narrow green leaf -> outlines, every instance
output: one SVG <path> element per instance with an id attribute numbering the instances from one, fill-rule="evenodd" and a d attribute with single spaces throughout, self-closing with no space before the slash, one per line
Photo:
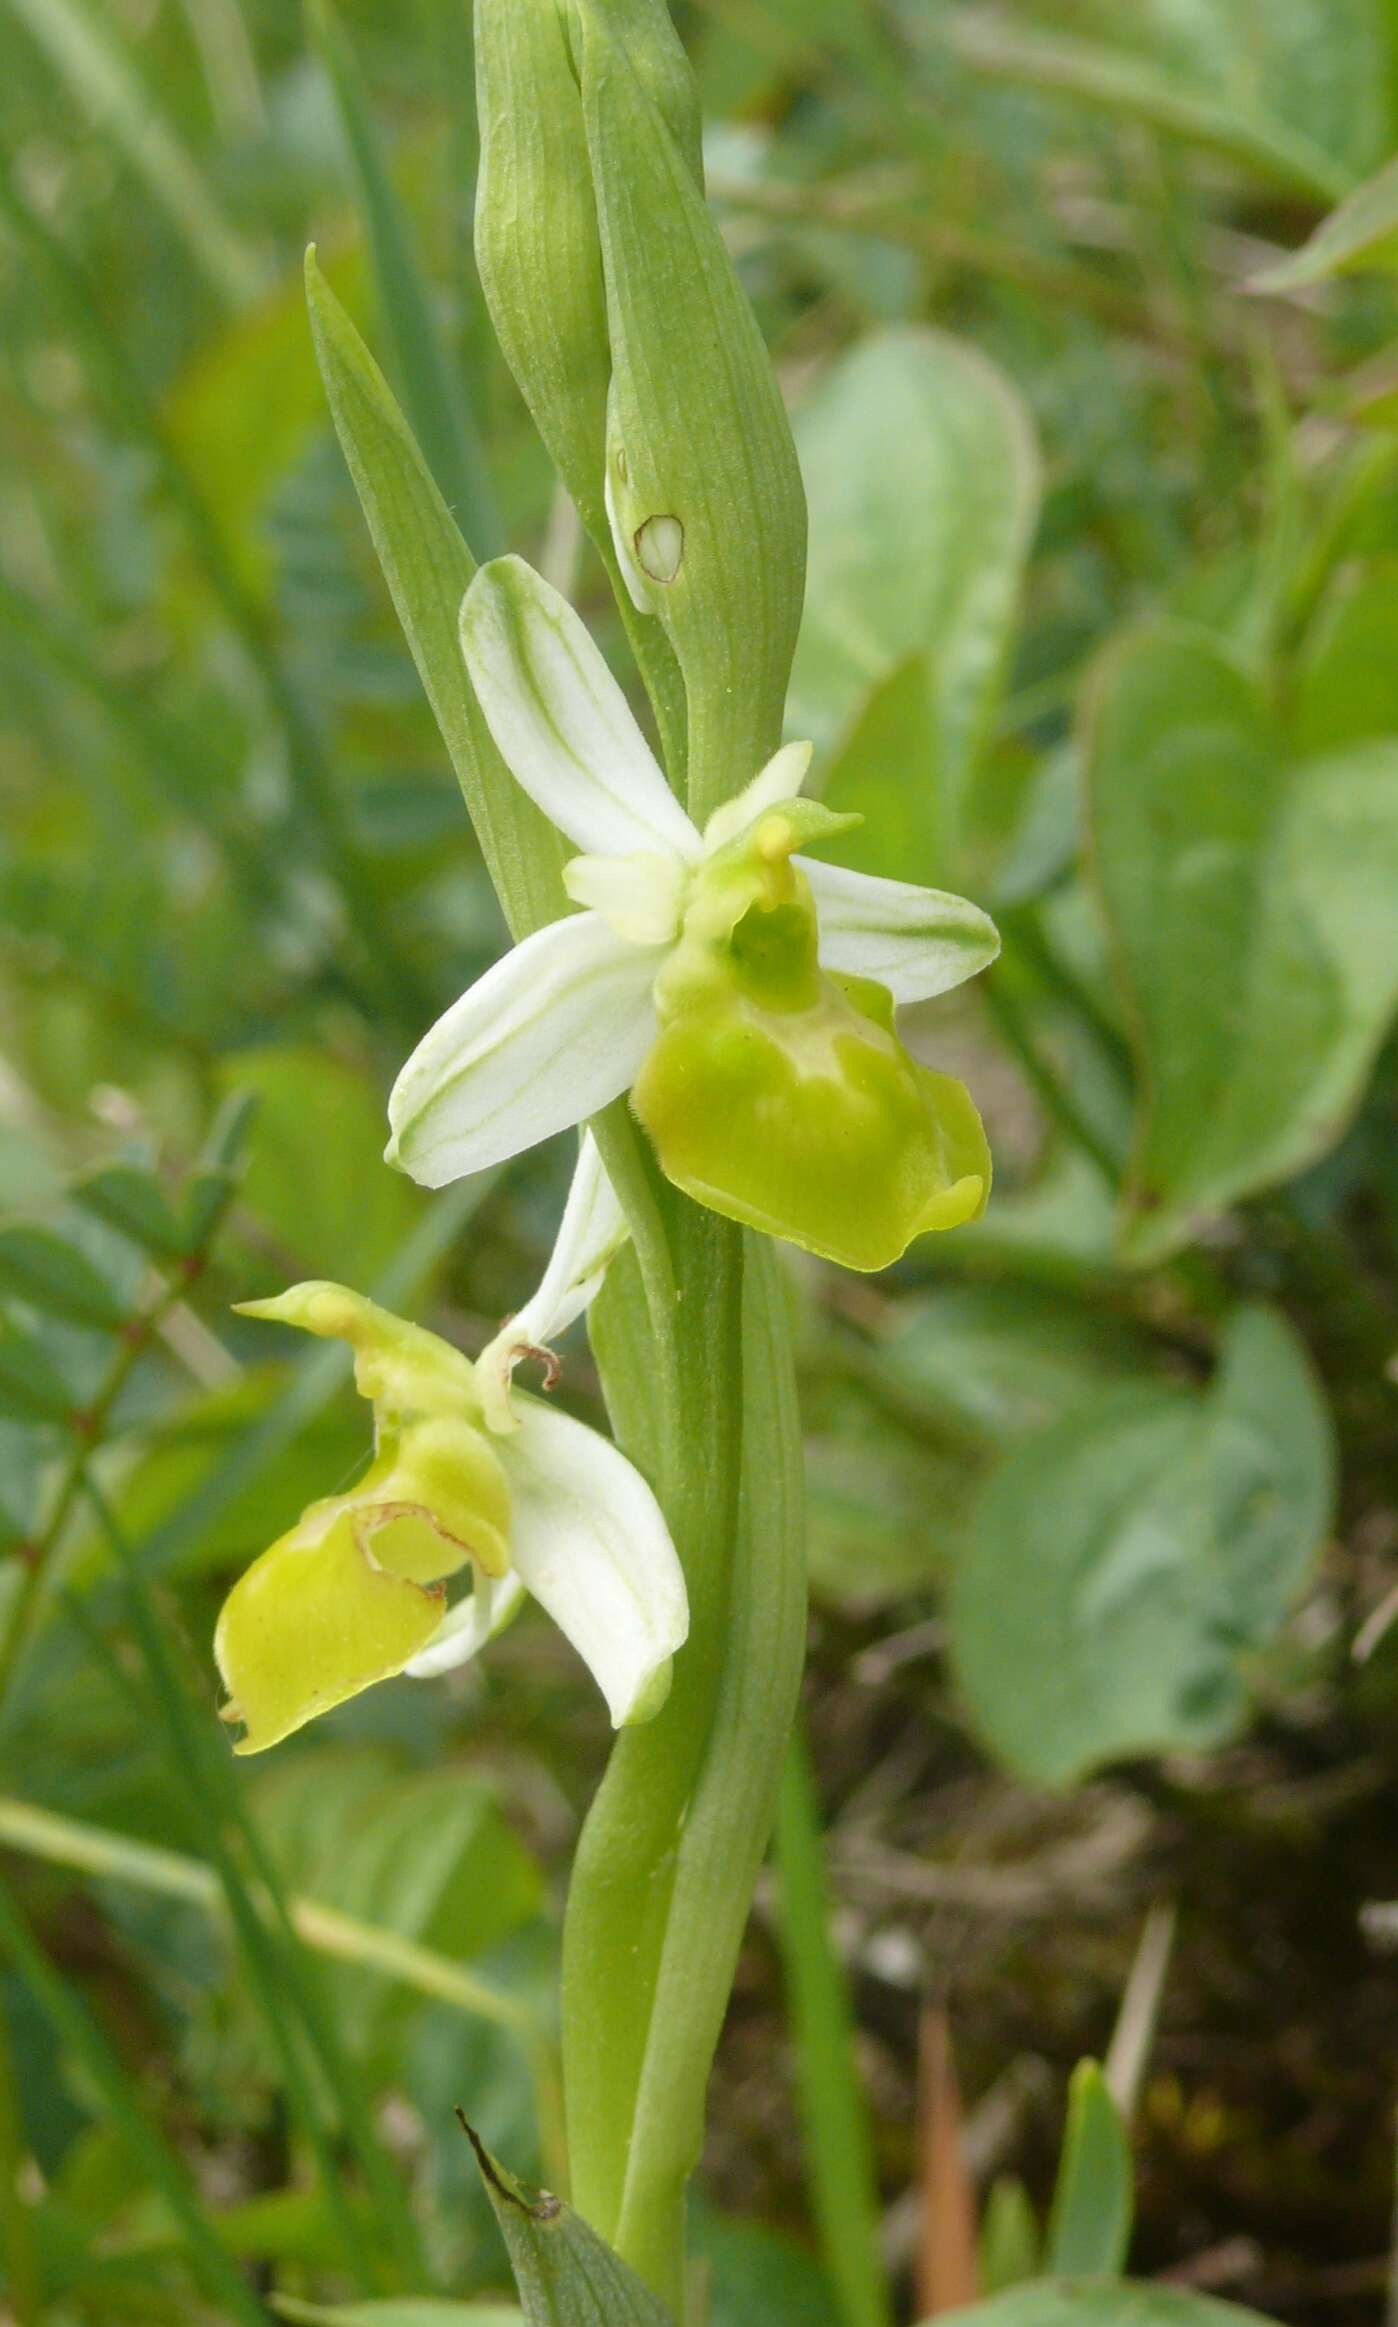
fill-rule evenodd
<path id="1" fill-rule="evenodd" d="M 189 1248 L 185 1230 L 176 1212 L 153 1173 L 136 1164 L 117 1164 L 105 1167 L 74 1184 L 72 1199 L 160 1260 L 181 1259 Z"/>
<path id="2" fill-rule="evenodd" d="M 953 1647 L 961 1684 L 989 1744 L 1007 1764 L 1034 1783 L 1064 1786 L 1104 1761 L 1135 1752 L 1207 1746 L 1231 1731 L 1245 1707 L 1241 1663 L 1273 1639 L 1325 1538 L 1334 1500 L 1334 1460 L 1330 1420 L 1304 1352 L 1283 1319 L 1261 1308 L 1237 1312 L 1225 1335 L 1218 1374 L 1206 1395 L 1139 1386 L 1106 1389 L 1021 1443 L 990 1480 L 979 1505 L 973 1539 L 955 1573 L 952 1606 Z"/>
<path id="3" fill-rule="evenodd" d="M 668 2312 L 579 2215 L 549 2193 L 532 2190 L 511 2176 L 487 2152 L 473 2131 L 467 2128 L 488 2195 L 502 2233 L 519 2288 L 526 2327 L 674 2327 Z"/>
<path id="4" fill-rule="evenodd" d="M 776 1856 L 781 1902 L 780 1925 L 811 2191 L 825 2259 L 847 2327 L 889 2327 L 892 2312 L 878 2241 L 878 2204 L 868 2103 L 859 2082 L 854 2049 L 855 2035 L 846 1979 L 832 1942 L 817 1800 L 808 1754 L 799 1727 L 788 1750 L 778 1814 Z"/>
<path id="5" fill-rule="evenodd" d="M 1048 2224 L 1046 2264 L 1048 2276 L 1093 2277 L 1115 2274 L 1126 2260 L 1134 2208 L 1132 2162 L 1125 2128 L 1097 2062 L 1084 2059 L 1074 2070 L 1070 2085 L 1064 2140 Z"/>
<path id="6" fill-rule="evenodd" d="M 980 351 L 937 331 L 908 327 L 872 335 L 836 361 L 796 409 L 793 422 L 810 504 L 810 551 L 805 611 L 793 669 L 787 724 L 837 756 L 822 788 L 831 805 L 865 812 L 865 828 L 840 845 L 840 860 L 860 869 L 905 878 L 943 880 L 959 863 L 975 757 L 993 713 L 1039 499 L 1041 468 L 1031 419 L 1013 385 Z"/>
<path id="7" fill-rule="evenodd" d="M 74 1407 L 74 1394 L 36 1336 L 0 1316 L 0 1417 L 36 1423 L 70 1420 Z"/>
<path id="8" fill-rule="evenodd" d="M 1046 2279 L 1008 2291 L 994 2299 L 923 2323 L 923 2327 L 1275 2327 L 1260 2314 L 1172 2287 L 1126 2281 L 1087 2284 L 1055 2283 Z"/>
<path id="9" fill-rule="evenodd" d="M 1398 268 L 1398 160 L 1397 156 L 1345 198 L 1296 252 L 1258 273 L 1247 286 L 1256 292 L 1275 293 L 1306 287 L 1340 273 L 1367 269 L 1389 273 Z"/>
<path id="10" fill-rule="evenodd" d="M 1166 627 L 1130 639 L 1107 661 L 1090 708 L 1085 745 L 1093 865 L 1114 938 L 1145 1086 L 1120 1238 L 1129 1260 L 1155 1262 L 1187 1241 L 1198 1221 L 1299 1171 L 1336 1143 L 1354 1110 L 1398 996 L 1398 950 L 1392 942 L 1394 889 L 1398 881 L 1398 737 L 1378 738 L 1296 764 L 1256 680 L 1202 633 Z"/>
<path id="11" fill-rule="evenodd" d="M 505 544 L 481 434 L 470 405 L 467 378 L 450 360 L 432 309 L 431 295 L 419 267 L 409 224 L 388 172 L 360 63 L 330 0 L 309 0 L 307 14 L 313 42 L 327 73 L 346 146 L 371 254 L 380 316 L 394 358 L 393 365 L 417 439 L 443 495 L 481 557 L 495 555 Z"/>
<path id="12" fill-rule="evenodd" d="M 320 273 L 312 249 L 306 259 L 307 293 L 316 348 L 334 421 L 397 612 L 463 792 L 491 878 L 517 938 L 559 916 L 567 904 L 560 882 L 563 847 L 552 827 L 515 783 L 496 750 L 466 677 L 457 635 L 460 600 L 477 568 L 381 372 Z"/>
<path id="13" fill-rule="evenodd" d="M 92 1326 L 119 1328 L 130 1313 L 123 1293 L 109 1282 L 83 1251 L 52 1229 L 37 1225 L 17 1224 L 0 1229 L 0 1291 L 19 1296 L 28 1304 L 49 1315 Z"/>

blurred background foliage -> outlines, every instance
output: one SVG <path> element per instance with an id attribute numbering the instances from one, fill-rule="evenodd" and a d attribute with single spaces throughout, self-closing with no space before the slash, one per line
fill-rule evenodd
<path id="1" fill-rule="evenodd" d="M 688 0 L 678 10 L 704 98 L 712 195 L 793 408 L 812 512 L 809 598 L 790 726 L 817 739 L 818 782 L 865 823 L 849 861 L 967 891 L 1001 919 L 1002 963 L 971 993 L 923 1012 L 914 1038 L 981 1098 L 999 1180 L 989 1216 L 873 1282 L 797 1264 L 815 1607 L 807 1711 L 813 1774 L 789 1793 L 780 1868 L 760 1897 L 719 2065 L 699 2243 L 715 2322 L 875 2321 L 832 2212 L 812 1799 L 870 2119 L 880 2249 L 911 2312 L 966 2297 L 927 2275 L 957 2201 L 928 2128 L 951 2106 L 942 2035 L 959 2058 L 962 2144 L 983 2195 L 984 2285 L 1029 2268 L 1025 2193 L 1042 2209 L 1052 2182 L 1068 2069 L 1103 2052 L 1145 1930 L 1172 1945 L 1125 2083 L 1135 2117 L 1133 2260 L 1300 2323 L 1372 2320 L 1389 2268 L 1398 1075 L 1398 9 L 1393 0 Z M 526 1617 L 477 1671 L 373 1694 L 249 1768 L 231 1761 L 215 1721 L 212 1616 L 231 1576 L 313 1496 L 353 1473 L 365 1423 L 335 1351 L 280 1348 L 228 1312 L 304 1274 L 332 1275 L 478 1346 L 538 1269 L 569 1159 L 549 1151 L 436 1199 L 382 1166 L 383 1092 L 428 1019 L 496 954 L 502 927 L 328 423 L 311 351 L 300 257 L 307 242 L 381 356 L 477 555 L 507 543 L 569 587 L 610 647 L 605 590 L 490 340 L 470 253 L 475 149 L 469 28 L 460 0 L 0 0 L 0 2244 L 11 2316 L 27 2325 L 268 2318 L 266 2306 L 431 2287 L 468 2296 L 506 2282 L 452 2107 L 461 2101 L 498 2152 L 555 2179 L 560 2158 L 551 2002 L 559 1907 L 576 1826 L 604 1761 L 601 1706 L 549 1627 Z M 585 1346 L 570 1348 L 564 1396 L 595 1411 Z"/>

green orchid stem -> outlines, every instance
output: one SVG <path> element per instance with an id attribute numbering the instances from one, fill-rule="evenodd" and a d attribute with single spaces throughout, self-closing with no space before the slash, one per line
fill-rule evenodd
<path id="1" fill-rule="evenodd" d="M 686 1569 L 692 1628 L 662 1714 L 621 1737 L 579 1844 L 565 1926 L 563 1978 L 564 2071 L 575 2205 L 682 2320 L 684 2316 L 684 2202 L 702 2144 L 704 2097 L 759 1864 L 770 1832 L 804 1650 L 800 1442 L 785 1294 L 772 1246 L 689 1204 L 658 1179 L 632 1134 L 632 1170 L 644 1169 L 674 1288 L 667 1301 L 653 1237 L 638 1236 L 638 1263 L 616 1268 L 594 1315 L 594 1337 L 614 1424 L 625 1449 L 653 1476 Z"/>

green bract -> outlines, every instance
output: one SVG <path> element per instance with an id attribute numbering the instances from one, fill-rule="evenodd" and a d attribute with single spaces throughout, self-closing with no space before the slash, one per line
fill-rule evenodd
<path id="1" fill-rule="evenodd" d="M 654 700 L 677 781 L 688 749 L 694 798 L 705 808 L 731 792 L 762 755 L 779 722 L 800 613 L 805 551 L 804 497 L 790 429 L 757 326 L 702 196 L 698 96 L 663 0 L 479 0 L 475 16 L 482 154 L 476 237 L 481 279 L 503 349 L 562 478 L 609 569 Z"/>
<path id="2" fill-rule="evenodd" d="M 390 1099 L 391 1157 L 427 1185 L 443 1185 L 592 1115 L 628 1088 L 668 1177 L 711 1208 L 858 1269 L 887 1266 L 923 1230 L 960 1224 L 984 1207 L 991 1167 L 977 1112 L 962 1086 L 915 1063 L 894 1032 L 894 1006 L 949 990 L 993 960 L 999 942 L 987 917 L 963 898 L 850 872 L 797 854 L 801 844 L 835 836 L 850 821 L 800 796 L 811 748 L 789 743 L 699 830 L 676 801 L 599 653 L 568 605 L 518 558 L 482 567 L 462 603 L 462 643 L 473 688 L 500 752 L 527 793 L 584 852 L 565 867 L 565 887 L 584 911 L 549 925 L 519 945 L 445 1013 L 404 1067 Z"/>
<path id="3" fill-rule="evenodd" d="M 663 1518 L 648 1487 L 613 1446 L 577 1422 L 511 1390 L 513 1365 L 543 1347 L 590 1299 L 625 1232 L 591 1140 L 584 1149 L 555 1252 L 538 1293 L 474 1364 L 443 1341 L 340 1286 L 317 1281 L 247 1307 L 247 1312 L 351 1344 L 357 1388 L 374 1406 L 376 1451 L 363 1477 L 347 1492 L 312 1504 L 234 1586 L 219 1617 L 214 1650 L 229 1697 L 226 1716 L 245 1725 L 240 1752 L 260 1751 L 375 1682 L 405 1671 L 422 1677 L 467 1660 L 512 1616 L 527 1590 L 541 1600 L 592 1668 L 617 1725 L 645 1718 L 664 1701 L 672 1656 L 688 1630 L 685 1586 Z M 448 1610 L 446 1582 L 470 1566 L 473 1592 Z"/>

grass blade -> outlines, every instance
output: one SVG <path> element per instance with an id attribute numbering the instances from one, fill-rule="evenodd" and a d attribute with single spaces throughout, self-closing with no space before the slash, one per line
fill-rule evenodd
<path id="1" fill-rule="evenodd" d="M 0 1945 L 25 1981 L 58 2035 L 71 2049 L 129 2153 L 168 2206 L 184 2238 L 192 2267 L 207 2293 L 239 2327 L 270 2327 L 269 2317 L 217 2236 L 183 2167 L 133 2097 L 120 2065 L 85 2007 L 34 1939 L 7 1885 L 0 1878 Z"/>
<path id="2" fill-rule="evenodd" d="M 0 216 L 51 284 L 96 391 L 152 459 L 167 499 L 180 520 L 205 579 L 256 676 L 284 739 L 289 777 L 301 811 L 339 887 L 357 942 L 359 980 L 371 1018 L 381 1021 L 386 1003 L 405 1030 L 416 1032 L 431 1013 L 431 1003 L 412 969 L 400 959 L 387 917 L 353 832 L 320 736 L 263 615 L 242 584 L 219 527 L 198 484 L 183 463 L 144 384 L 104 322 L 100 298 L 89 276 L 4 174 L 0 172 Z"/>
<path id="3" fill-rule="evenodd" d="M 826 2262 L 847 2327 L 890 2327 L 892 2314 L 878 2247 L 878 2210 L 869 2112 L 855 2069 L 853 2024 L 844 1972 L 832 1945 L 817 1800 L 808 1752 L 798 1729 L 788 1750 L 777 1818 L 776 1853 L 781 1896 L 781 1933 L 813 2206 Z"/>
<path id="4" fill-rule="evenodd" d="M 114 36 L 79 0 L 9 0 L 13 10 L 90 113 L 99 132 L 109 138 L 146 183 L 214 290 L 232 307 L 249 302 L 264 286 L 265 274 L 259 259 L 222 215 L 204 177 Z"/>

